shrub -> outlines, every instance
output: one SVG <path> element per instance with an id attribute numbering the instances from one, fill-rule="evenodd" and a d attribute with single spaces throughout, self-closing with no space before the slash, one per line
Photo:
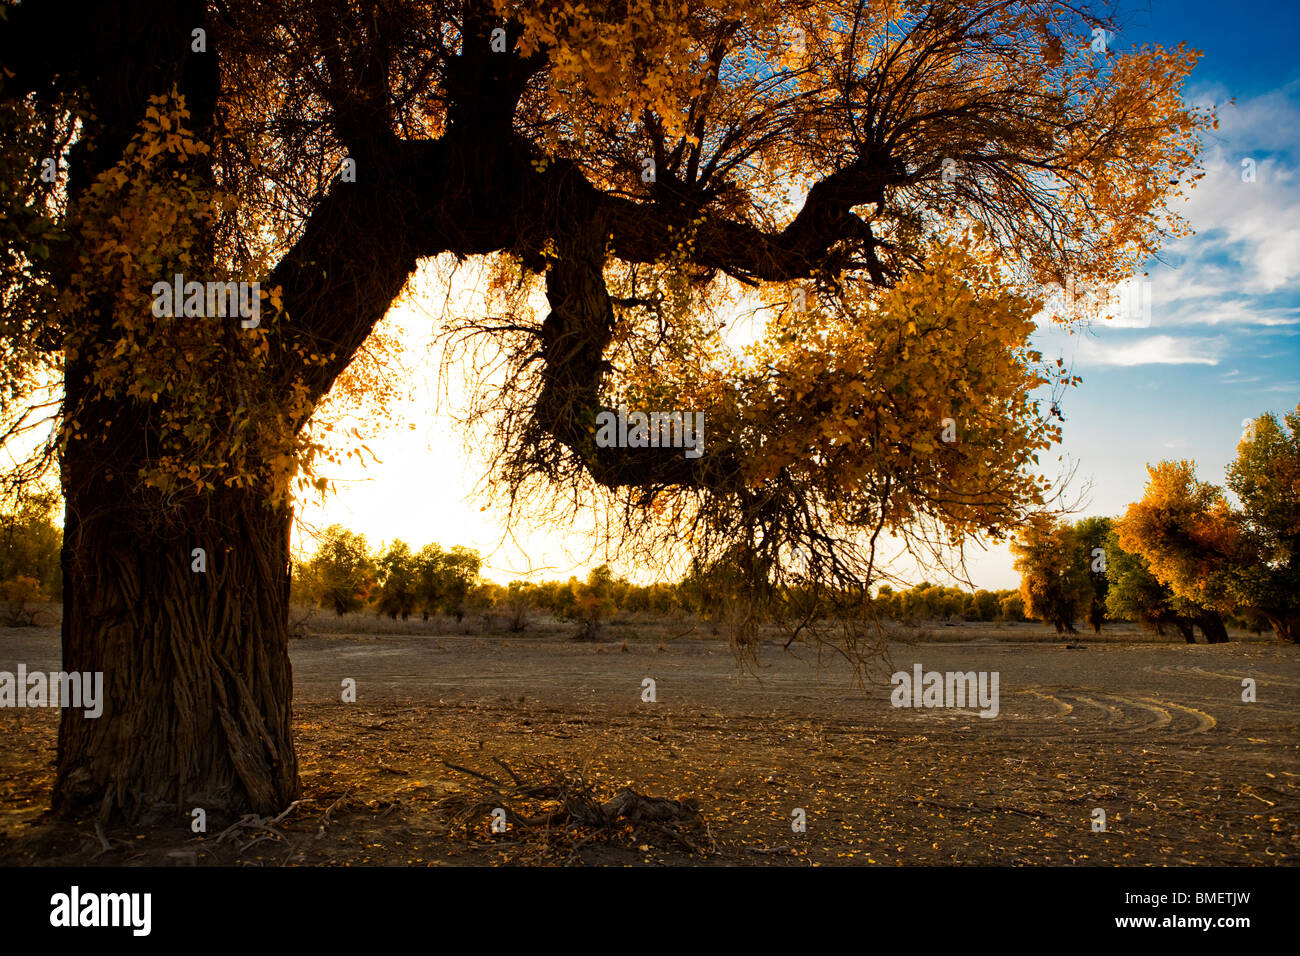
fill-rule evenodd
<path id="1" fill-rule="evenodd" d="M 39 582 L 33 578 L 20 575 L 0 582 L 0 612 L 3 616 L 4 624 L 10 627 L 33 626 L 39 609 L 30 606 L 48 601 L 48 595 L 43 591 Z"/>

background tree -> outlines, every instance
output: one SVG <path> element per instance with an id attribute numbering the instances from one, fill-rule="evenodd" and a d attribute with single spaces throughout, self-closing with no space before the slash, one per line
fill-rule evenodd
<path id="1" fill-rule="evenodd" d="M 333 609 L 338 616 L 363 608 L 369 600 L 377 575 L 377 569 L 368 547 L 365 537 L 335 524 L 325 529 L 316 552 L 307 565 L 306 578 L 313 583 L 315 601 L 319 607 Z"/>
<path id="2" fill-rule="evenodd" d="M 508 360 L 507 384 L 476 407 L 501 443 L 496 478 L 519 506 L 539 487 L 615 506 L 625 520 L 609 525 L 654 556 L 667 546 L 712 560 L 744 547 L 778 596 L 790 585 L 867 595 L 882 530 L 930 557 L 981 532 L 1004 535 L 1044 502 L 1034 462 L 1060 433 L 1029 396 L 1045 382 L 1062 390 L 1075 380 L 1028 347 L 1045 283 L 1118 283 L 1182 227 L 1165 202 L 1194 176 L 1197 136 L 1212 120 L 1184 106 L 1179 91 L 1196 57 L 1182 49 L 1094 55 L 1087 41 L 1110 21 L 1072 4 L 688 1 L 645 8 L 597 1 L 565 12 L 548 0 L 341 4 L 330 0 L 142 0 L 128 5 L 69 0 L 11 6 L 0 36 L 6 140 L 5 207 L 50 220 L 6 249 L 4 302 L 58 301 L 60 307 L 5 318 L 10 381 L 37 382 L 40 362 L 62 373 L 62 407 L 43 461 L 58 459 L 65 500 L 64 666 L 114 674 L 101 719 L 63 713 L 54 801 L 62 812 L 141 818 L 202 796 L 210 812 L 279 811 L 297 795 L 287 637 L 291 494 L 321 482 L 314 462 L 330 452 L 311 416 L 366 352 L 365 343 L 423 258 L 491 256 L 510 308 L 471 324 Z M 707 413 L 708 453 L 596 446 L 593 419 L 622 400 Z M 150 318 L 150 283 L 173 276 L 264 282 L 262 324 Z M 715 316 L 743 283 L 753 287 L 773 320 L 747 362 L 727 356 L 718 343 Z M 194 545 L 222 563 L 199 581 L 187 568 Z M 42 186 L 36 170 L 53 155 L 67 175 Z M 794 179 L 810 187 L 796 211 L 788 200 Z M 544 317 L 524 307 L 535 290 L 548 299 Z"/>
<path id="3" fill-rule="evenodd" d="M 466 611 L 467 601 L 471 591 L 478 584 L 482 564 L 480 556 L 474 550 L 461 546 L 454 546 L 443 555 L 439 573 L 439 584 L 440 606 L 443 611 L 456 617 L 458 621 L 462 619 Z"/>
<path id="4" fill-rule="evenodd" d="M 22 627 L 34 625 L 38 610 L 37 605 L 48 601 L 49 597 L 38 580 L 24 575 L 17 575 L 0 582 L 0 619 L 6 627 Z"/>
<path id="5" fill-rule="evenodd" d="M 408 545 L 400 539 L 395 539 L 376 560 L 377 584 L 373 598 L 377 612 L 395 619 L 400 615 L 402 620 L 407 620 L 416 607 L 418 594 L 417 580 L 418 572 L 416 560 Z"/>
<path id="6" fill-rule="evenodd" d="M 426 621 L 432 613 L 445 613 L 455 616 L 458 621 L 463 618 L 468 608 L 471 592 L 480 584 L 481 558 L 475 550 L 456 545 L 444 552 L 437 544 L 428 544 L 414 558 L 416 604 Z"/>
<path id="7" fill-rule="evenodd" d="M 1017 592 L 978 590 L 972 594 L 953 588 L 936 586 L 925 581 L 906 591 L 895 591 L 891 585 L 885 584 L 879 588 L 874 604 L 876 612 L 900 622 L 916 624 L 923 620 L 947 619 L 959 614 L 964 620 L 989 622 L 1007 620 L 1024 621 L 1021 599 Z"/>
<path id="8" fill-rule="evenodd" d="M 1238 456 L 1228 468 L 1229 485 L 1242 503 L 1240 510 L 1233 508 L 1219 487 L 1197 480 L 1192 461 L 1164 462 L 1148 469 L 1150 477 L 1142 499 L 1131 505 L 1117 526 L 1119 545 L 1145 558 L 1153 575 L 1179 597 L 1222 613 L 1247 608 L 1265 616 L 1281 641 L 1300 641 L 1300 559 L 1297 555 L 1300 501 L 1296 491 L 1300 462 L 1296 433 L 1300 426 L 1300 411 L 1287 414 L 1285 431 L 1271 414 L 1257 419 L 1238 447 Z"/>
<path id="9" fill-rule="evenodd" d="M 538 606 L 555 617 L 561 619 L 567 619 L 574 599 L 573 591 L 568 582 L 548 581 L 537 585 L 537 596 Z"/>
<path id="10" fill-rule="evenodd" d="M 580 582 L 575 578 L 570 578 L 570 588 L 573 594 L 573 600 L 568 614 L 578 623 L 577 639 L 587 641 L 599 640 L 605 620 L 612 615 L 616 607 L 614 597 L 615 579 L 608 565 L 601 565 L 591 570 L 584 581 Z"/>
<path id="11" fill-rule="evenodd" d="M 1092 595 L 1084 614 L 1096 633 L 1100 635 L 1107 612 L 1108 577 L 1106 571 L 1106 557 L 1105 542 L 1113 527 L 1113 519 L 1106 517 L 1092 517 L 1079 520 L 1073 527 L 1080 551 L 1076 560 L 1087 569 L 1089 582 L 1092 588 Z"/>
<path id="12" fill-rule="evenodd" d="M 444 582 L 442 571 L 445 555 L 441 548 L 435 543 L 430 543 L 421 548 L 414 559 L 416 582 L 416 605 L 424 620 L 428 620 L 431 614 L 437 613 L 442 608 Z"/>
<path id="13" fill-rule="evenodd" d="M 1240 608 L 1226 618 L 1231 625 L 1247 631 L 1257 636 L 1261 635 L 1265 630 L 1271 629 L 1269 622 L 1261 613 L 1249 608 Z"/>
<path id="14" fill-rule="evenodd" d="M 1074 632 L 1073 622 L 1089 608 L 1094 593 L 1087 567 L 1079 562 L 1082 554 L 1079 538 L 1074 527 L 1043 517 L 1028 524 L 1011 545 L 1015 568 L 1021 575 L 1021 594 L 1025 615 L 1053 624 L 1057 633 Z"/>
<path id="15" fill-rule="evenodd" d="M 12 509 L 0 514 L 0 582 L 9 581 L 21 576 L 35 581 L 36 589 L 26 588 L 28 595 L 41 594 L 40 601 L 58 600 L 62 593 L 62 570 L 60 560 L 63 530 L 53 521 L 58 497 L 53 494 L 46 493 L 25 497 Z"/>
<path id="16" fill-rule="evenodd" d="M 1238 448 L 1237 458 L 1228 466 L 1227 485 L 1241 503 L 1241 521 L 1247 552 L 1255 558 L 1254 563 L 1234 570 L 1230 593 L 1235 600 L 1234 607 L 1259 614 L 1269 621 L 1280 640 L 1300 642 L 1300 404 L 1296 409 L 1284 416 L 1285 429 L 1273 414 L 1262 415 L 1251 424 Z"/>
<path id="17" fill-rule="evenodd" d="M 976 591 L 973 596 L 972 605 L 973 619 L 984 622 L 992 622 L 999 616 L 999 601 L 997 593 L 982 589 Z"/>
<path id="18" fill-rule="evenodd" d="M 522 632 L 528 627 L 529 613 L 536 605 L 535 587 L 524 581 L 511 581 L 505 589 L 501 599 L 501 605 L 506 613 L 508 629 L 513 633 Z"/>
<path id="19" fill-rule="evenodd" d="M 1165 626 L 1174 626 L 1188 643 L 1195 643 L 1194 627 L 1200 625 L 1208 643 L 1221 643 L 1229 640 L 1222 619 L 1216 611 L 1176 595 L 1153 576 L 1143 556 L 1125 551 L 1120 545 L 1117 532 L 1112 529 L 1104 540 L 1108 586 L 1106 598 L 1108 615 L 1113 618 L 1141 621 L 1163 635 Z"/>
<path id="20" fill-rule="evenodd" d="M 1026 620 L 1023 598 L 1021 592 L 1016 591 L 1004 594 L 999 603 L 999 622 L 1022 622 Z"/>
<path id="21" fill-rule="evenodd" d="M 461 611 L 457 621 L 463 620 L 464 615 L 470 611 L 480 611 L 485 612 L 502 607 L 506 597 L 506 589 L 492 581 L 486 580 L 479 580 L 474 585 L 470 587 L 461 607 Z M 500 616 L 485 614 L 485 621 L 492 621 Z"/>

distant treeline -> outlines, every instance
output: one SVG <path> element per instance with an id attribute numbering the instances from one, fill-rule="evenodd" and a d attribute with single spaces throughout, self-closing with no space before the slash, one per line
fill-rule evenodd
<path id="1" fill-rule="evenodd" d="M 437 544 L 428 544 L 416 551 L 399 539 L 373 553 L 364 536 L 335 525 L 324 530 L 314 556 L 294 566 L 292 594 L 294 603 L 332 610 L 339 615 L 368 608 L 393 619 L 442 613 L 462 618 L 468 611 L 492 609 L 506 612 L 519 626 L 529 610 L 586 623 L 592 631 L 600 619 L 619 612 L 671 613 L 679 611 L 709 617 L 711 610 L 741 596 L 727 593 L 726 575 L 692 572 L 676 582 L 638 585 L 614 575 L 607 565 L 595 568 L 583 578 L 537 582 L 518 580 L 502 585 L 480 578 L 481 558 L 473 549 L 457 546 L 445 550 Z M 877 599 L 880 611 L 901 620 L 961 617 L 970 620 L 1024 620 L 1019 595 L 1013 591 L 969 593 L 924 583 L 909 591 L 895 593 L 885 587 Z"/>
<path id="2" fill-rule="evenodd" d="M 367 609 L 394 619 L 443 613 L 460 619 L 470 612 L 493 611 L 505 617 L 511 629 L 522 631 L 532 613 L 578 622 L 586 636 L 594 636 L 605 619 L 619 613 L 688 614 L 707 619 L 745 595 L 729 593 L 728 575 L 695 570 L 675 582 L 637 585 L 615 575 L 604 565 L 581 578 L 535 582 L 518 580 L 502 585 L 480 578 L 481 558 L 473 549 L 428 544 L 416 551 L 400 539 L 373 553 L 363 536 L 336 525 L 325 530 L 314 556 L 294 566 L 293 601 L 343 614 Z M 871 610 L 882 618 L 911 625 L 927 621 L 1012 623 L 1026 621 L 1026 596 L 1037 618 L 1068 632 L 1079 619 L 1089 619 L 1098 630 L 1106 620 L 1141 621 L 1162 632 L 1165 625 L 1200 622 L 1206 612 L 1179 605 L 1181 614 L 1168 615 L 1159 601 L 1169 599 L 1145 577 L 1140 562 L 1120 551 L 1112 540 L 1112 571 L 1093 575 L 1085 564 L 1094 531 L 1110 531 L 1109 519 L 1089 519 L 1078 526 L 1091 531 L 1077 535 L 1073 527 L 1060 528 L 1052 552 L 1068 554 L 1068 588 L 1040 586 L 1055 567 L 1039 561 L 1019 589 L 970 591 L 923 582 L 905 591 L 881 586 L 871 601 Z M 787 604 L 798 607 L 806 595 L 787 594 Z"/>
<path id="3" fill-rule="evenodd" d="M 660 613 L 700 610 L 707 600 L 703 587 L 688 580 L 675 584 L 636 585 L 614 575 L 607 566 L 598 567 L 582 578 L 544 582 L 514 581 L 504 586 L 481 578 L 481 559 L 477 551 L 456 545 L 447 549 L 432 543 L 415 550 L 400 538 L 372 553 L 364 536 L 334 524 L 324 531 L 313 556 L 294 565 L 291 592 L 294 604 L 332 610 L 338 615 L 367 609 L 396 620 L 441 613 L 461 619 L 470 611 L 494 610 L 505 615 L 512 630 L 523 630 L 531 613 L 539 612 L 578 622 L 586 636 L 595 636 L 603 620 L 620 611 Z"/>
<path id="4" fill-rule="evenodd" d="M 618 613 L 683 614 L 711 620 L 724 608 L 743 601 L 725 570 L 695 570 L 675 582 L 638 585 L 616 576 L 604 565 L 581 578 L 501 585 L 482 579 L 480 554 L 467 547 L 427 544 L 415 551 L 400 539 L 372 552 L 364 536 L 334 524 L 323 532 L 311 557 L 294 563 L 291 572 L 291 601 L 343 614 L 370 610 L 393 619 L 444 614 L 460 619 L 472 611 L 490 611 L 505 619 L 510 630 L 523 630 L 534 613 L 576 622 L 582 636 L 595 637 L 606 619 Z M 1158 580 L 1144 554 L 1127 551 L 1119 544 L 1124 531 L 1135 542 L 1141 510 L 1136 504 L 1125 518 L 1091 517 L 1072 524 L 1041 518 L 1021 529 L 1012 549 L 1022 586 L 1014 590 L 967 590 L 923 582 L 905 591 L 882 585 L 871 600 L 871 613 L 907 625 L 926 621 L 1014 623 L 1032 619 L 1051 623 L 1060 634 L 1074 631 L 1075 622 L 1087 621 L 1099 634 L 1107 621 L 1138 621 L 1162 634 L 1171 627 L 1191 643 L 1198 628 L 1210 642 L 1227 641 L 1227 625 L 1260 633 L 1269 623 L 1266 614 L 1246 605 L 1227 610 L 1182 594 Z M 33 623 L 37 604 L 62 600 L 61 530 L 54 520 L 59 498 L 46 494 L 0 515 L 0 623 L 12 626 Z M 830 615 L 836 602 L 820 595 L 783 594 L 787 607 L 821 607 Z"/>
<path id="5" fill-rule="evenodd" d="M 471 611 L 494 611 L 514 630 L 524 630 L 532 613 L 578 622 L 584 636 L 595 636 L 603 621 L 618 613 L 687 614 L 710 620 L 723 608 L 743 601 L 745 595 L 731 592 L 730 575 L 696 569 L 676 582 L 637 585 L 615 575 L 604 565 L 581 578 L 536 582 L 518 580 L 502 585 L 481 578 L 481 558 L 473 549 L 428 544 L 416 551 L 399 539 L 373 554 L 363 536 L 336 525 L 325 530 L 314 556 L 294 566 L 293 601 L 342 613 L 367 610 L 396 619 L 440 613 L 462 618 Z M 1072 632 L 1077 621 L 1086 621 L 1099 633 L 1109 621 L 1140 622 L 1161 633 L 1172 627 L 1192 642 L 1195 628 L 1201 628 L 1209 641 L 1227 640 L 1225 624 L 1260 632 L 1266 622 L 1246 611 L 1230 616 L 1176 596 L 1153 577 L 1143 558 L 1122 550 L 1111 518 L 1087 518 L 1073 525 L 1041 521 L 1024 530 L 1013 548 L 1022 581 L 1020 589 L 971 591 L 924 582 L 902 591 L 883 584 L 872 597 L 870 611 L 884 619 L 912 625 L 927 621 L 1013 623 L 1033 619 L 1052 624 L 1061 633 Z M 807 607 L 812 595 L 783 594 L 787 607 Z M 829 615 L 836 602 L 818 597 Z"/>
<path id="6" fill-rule="evenodd" d="M 924 581 L 909 590 L 896 591 L 888 584 L 880 587 L 874 601 L 877 613 L 903 623 L 918 623 L 922 621 L 959 620 L 970 622 L 1022 622 L 1026 620 L 1022 599 L 1017 590 L 978 590 L 973 593 L 954 587 L 938 586 Z"/>

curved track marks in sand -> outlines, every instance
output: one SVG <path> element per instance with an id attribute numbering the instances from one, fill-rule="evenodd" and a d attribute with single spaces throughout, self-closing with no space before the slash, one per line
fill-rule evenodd
<path id="1" fill-rule="evenodd" d="M 1000 719 L 989 722 L 995 727 L 1004 719 L 1006 728 L 1026 737 L 1041 738 L 1101 736 L 1119 739 L 1136 735 L 1148 739 L 1153 736 L 1198 734 L 1212 731 L 1218 724 L 1218 719 L 1213 715 L 1197 708 L 1158 697 L 1120 694 L 1087 688 L 1054 688 L 1029 688 L 1003 697 Z"/>
<path id="2" fill-rule="evenodd" d="M 1175 664 L 1156 667 L 1151 669 L 1161 673 L 1227 680 L 1238 686 L 1245 677 L 1253 678 L 1259 683 L 1291 688 L 1300 688 L 1300 681 L 1275 676 L 1271 674 L 1253 671 L 1243 668 L 1239 673 L 1228 673 L 1212 671 L 1199 666 L 1184 664 Z"/>

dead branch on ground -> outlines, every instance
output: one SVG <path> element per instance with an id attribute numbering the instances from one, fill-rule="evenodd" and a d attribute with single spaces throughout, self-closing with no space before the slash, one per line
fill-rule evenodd
<path id="1" fill-rule="evenodd" d="M 495 762 L 510 780 L 444 761 L 446 767 L 472 778 L 466 791 L 439 800 L 438 808 L 448 816 L 451 827 L 463 826 L 468 836 L 475 822 L 491 818 L 494 810 L 500 809 L 514 834 L 538 840 L 548 848 L 568 848 L 570 858 L 582 847 L 594 841 L 606 842 L 624 835 L 636 844 L 655 843 L 679 848 L 704 856 L 715 848 L 713 838 L 695 800 L 647 796 L 625 786 L 604 800 L 582 773 L 566 771 L 550 765 L 531 765 L 531 780 L 498 758 Z"/>

